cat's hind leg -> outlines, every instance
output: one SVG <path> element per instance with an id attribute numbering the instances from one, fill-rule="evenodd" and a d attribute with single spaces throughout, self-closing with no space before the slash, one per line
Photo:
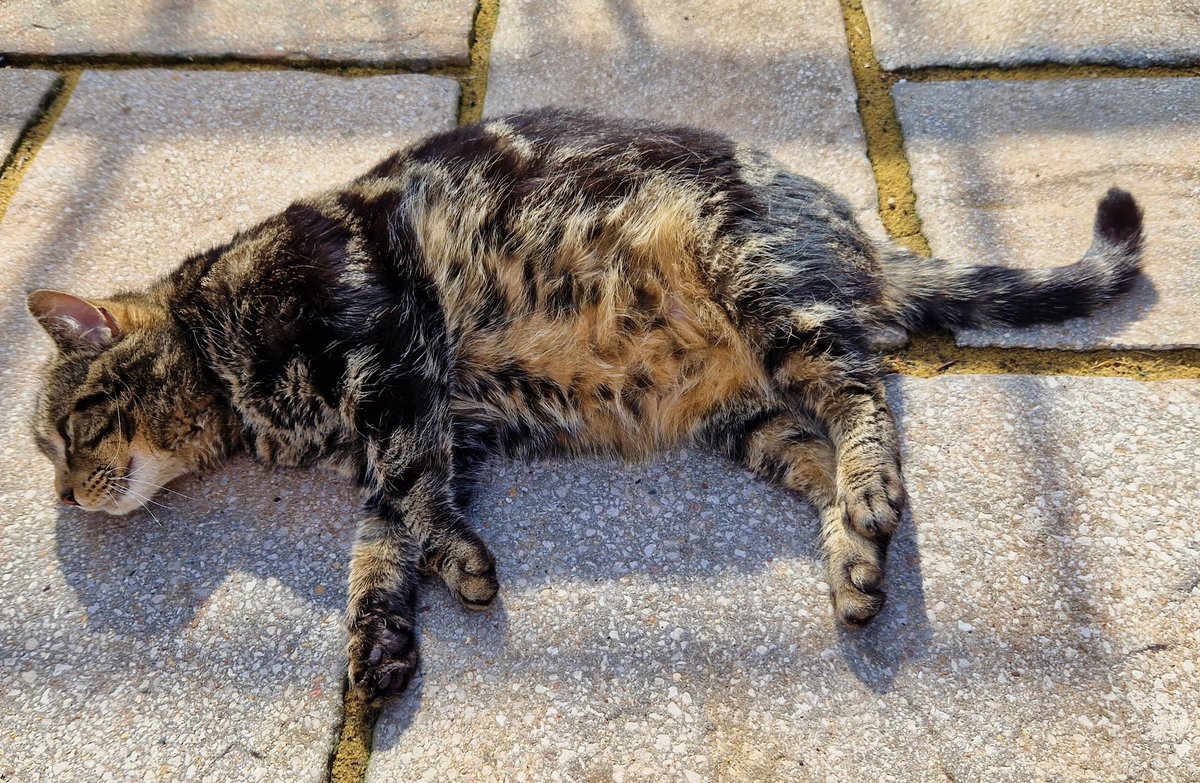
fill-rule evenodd
<path id="1" fill-rule="evenodd" d="M 807 309 L 800 307 L 771 324 L 763 362 L 778 396 L 812 412 L 836 449 L 836 490 L 847 523 L 865 537 L 889 537 L 898 526 L 904 501 L 896 427 L 887 403 L 879 363 L 867 349 L 862 327 L 850 313 L 836 308 Z"/>
<path id="2" fill-rule="evenodd" d="M 884 599 L 882 587 L 888 539 L 887 535 L 865 534 L 847 523 L 837 488 L 838 459 L 836 449 L 822 427 L 812 415 L 798 410 L 767 408 L 740 415 L 728 417 L 710 430 L 709 440 L 722 451 L 764 479 L 807 496 L 819 513 L 822 545 L 827 561 L 830 595 L 837 617 L 845 624 L 854 627 L 864 624 L 881 609 Z"/>

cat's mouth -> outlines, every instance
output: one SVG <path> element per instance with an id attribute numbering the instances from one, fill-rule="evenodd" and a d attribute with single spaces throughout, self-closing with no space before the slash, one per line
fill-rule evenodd
<path id="1" fill-rule="evenodd" d="M 155 486 L 142 475 L 148 467 L 147 460 L 139 460 L 138 455 L 135 453 L 130 455 L 129 462 L 123 470 L 114 471 L 109 485 L 110 489 L 107 495 L 107 502 L 98 509 L 112 516 L 122 516 L 141 508 L 146 508 L 155 492 L 150 487 Z"/>

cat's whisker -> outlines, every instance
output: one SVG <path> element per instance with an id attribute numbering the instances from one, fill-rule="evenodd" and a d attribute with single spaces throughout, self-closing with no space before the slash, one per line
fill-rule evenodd
<path id="1" fill-rule="evenodd" d="M 152 510 L 147 506 L 145 502 L 139 500 L 139 502 L 142 507 L 155 521 L 160 527 L 164 526 L 161 520 L 159 520 Z"/>
<path id="2" fill-rule="evenodd" d="M 126 473 L 124 478 L 129 478 L 135 476 L 147 467 L 150 463 L 149 461 L 145 461 L 135 469 Z"/>

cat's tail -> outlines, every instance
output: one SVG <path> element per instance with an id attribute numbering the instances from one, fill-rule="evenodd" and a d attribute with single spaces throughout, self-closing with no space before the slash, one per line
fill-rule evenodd
<path id="1" fill-rule="evenodd" d="M 885 282 L 883 309 L 887 321 L 909 330 L 938 326 L 953 329 L 1006 325 L 1019 326 L 1053 322 L 1086 315 L 1128 290 L 1139 272 L 1143 247 L 1142 210 L 1130 193 L 1113 187 L 1098 204 L 1091 246 L 1079 261 L 1065 266 L 1042 269 L 1024 269 L 964 264 L 918 255 L 899 248 L 890 248 L 882 254 Z"/>

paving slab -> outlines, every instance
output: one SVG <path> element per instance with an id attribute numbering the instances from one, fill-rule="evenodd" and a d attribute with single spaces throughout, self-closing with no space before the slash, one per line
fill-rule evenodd
<path id="1" fill-rule="evenodd" d="M 890 401 L 900 420 L 911 509 L 889 553 L 888 607 L 869 629 L 856 635 L 835 629 L 816 555 L 816 521 L 807 504 L 750 477 L 707 452 L 689 451 L 631 469 L 601 461 L 493 464 L 471 514 L 500 561 L 500 607 L 487 614 L 467 614 L 439 589 L 428 589 L 422 603 L 423 665 L 412 691 L 387 707 L 378 722 L 367 781 L 652 781 L 1195 780 L 1200 773 L 1200 679 L 1195 666 L 1200 647 L 1200 555 L 1194 530 L 1200 507 L 1200 382 L 1142 383 L 1113 379 L 960 376 L 889 381 Z"/>
<path id="2" fill-rule="evenodd" d="M 1023 0 L 862 0 L 876 54 L 884 69 L 948 66 L 1015 65 L 1046 62 L 1067 63 L 1108 63 L 1134 67 L 1162 64 L 1191 64 L 1200 61 L 1200 16 L 1193 2 L 1177 0 L 1063 0 L 1053 3 Z"/>
<path id="3" fill-rule="evenodd" d="M 959 344 L 1081 349 L 1096 347 L 1165 349 L 1200 345 L 1200 289 L 1195 284 L 1195 262 L 1200 250 L 1200 79 L 1123 79 L 1001 82 L 900 83 L 893 88 L 924 233 L 934 253 L 945 257 L 1023 267 L 1045 267 L 1075 262 L 1088 247 L 1096 203 L 1113 184 L 1132 192 L 1144 207 L 1148 241 L 1143 279 L 1120 301 L 1090 317 L 1055 326 L 958 334 Z"/>
<path id="4" fill-rule="evenodd" d="M 458 88 L 455 81 L 418 75 L 349 79 L 307 74 L 145 71 L 87 71 L 27 173 L 0 227 L 0 306 L 6 327 L 0 357 L 0 385 L 6 402 L 0 416 L 0 649 L 0 781 L 209 780 L 321 781 L 340 718 L 344 675 L 343 582 L 357 508 L 351 487 L 307 472 L 269 472 L 243 460 L 209 477 L 181 482 L 147 511 L 120 520 L 78 512 L 55 502 L 52 467 L 33 447 L 28 428 L 39 369 L 51 343 L 23 311 L 24 292 L 41 285 L 100 295 L 149 282 L 189 253 L 212 245 L 310 191 L 349 179 L 402 143 L 428 131 L 453 127 Z"/>
<path id="5" fill-rule="evenodd" d="M 5 163 L 15 146 L 23 130 L 37 113 L 42 101 L 58 80 L 57 74 L 49 71 L 14 69 L 1 69 L 0 74 L 0 164 Z"/>
<path id="6" fill-rule="evenodd" d="M 584 107 L 613 115 L 695 125 L 716 130 L 769 151 L 794 170 L 827 183 L 849 198 L 872 228 L 882 230 L 876 213 L 877 195 L 859 119 L 843 21 L 837 0 L 718 0 L 714 2 L 639 0 L 504 0 L 492 42 L 485 116 L 545 105 Z"/>
<path id="7" fill-rule="evenodd" d="M 468 64 L 469 40 L 476 4 L 473 0 L 363 0 L 304 2 L 281 0 L 207 0 L 203 2 L 161 2 L 146 0 L 5 0 L 0 22 L 0 53 L 34 55 L 235 58 L 289 61 L 333 61 L 375 65 L 401 63 L 417 66 Z"/>

